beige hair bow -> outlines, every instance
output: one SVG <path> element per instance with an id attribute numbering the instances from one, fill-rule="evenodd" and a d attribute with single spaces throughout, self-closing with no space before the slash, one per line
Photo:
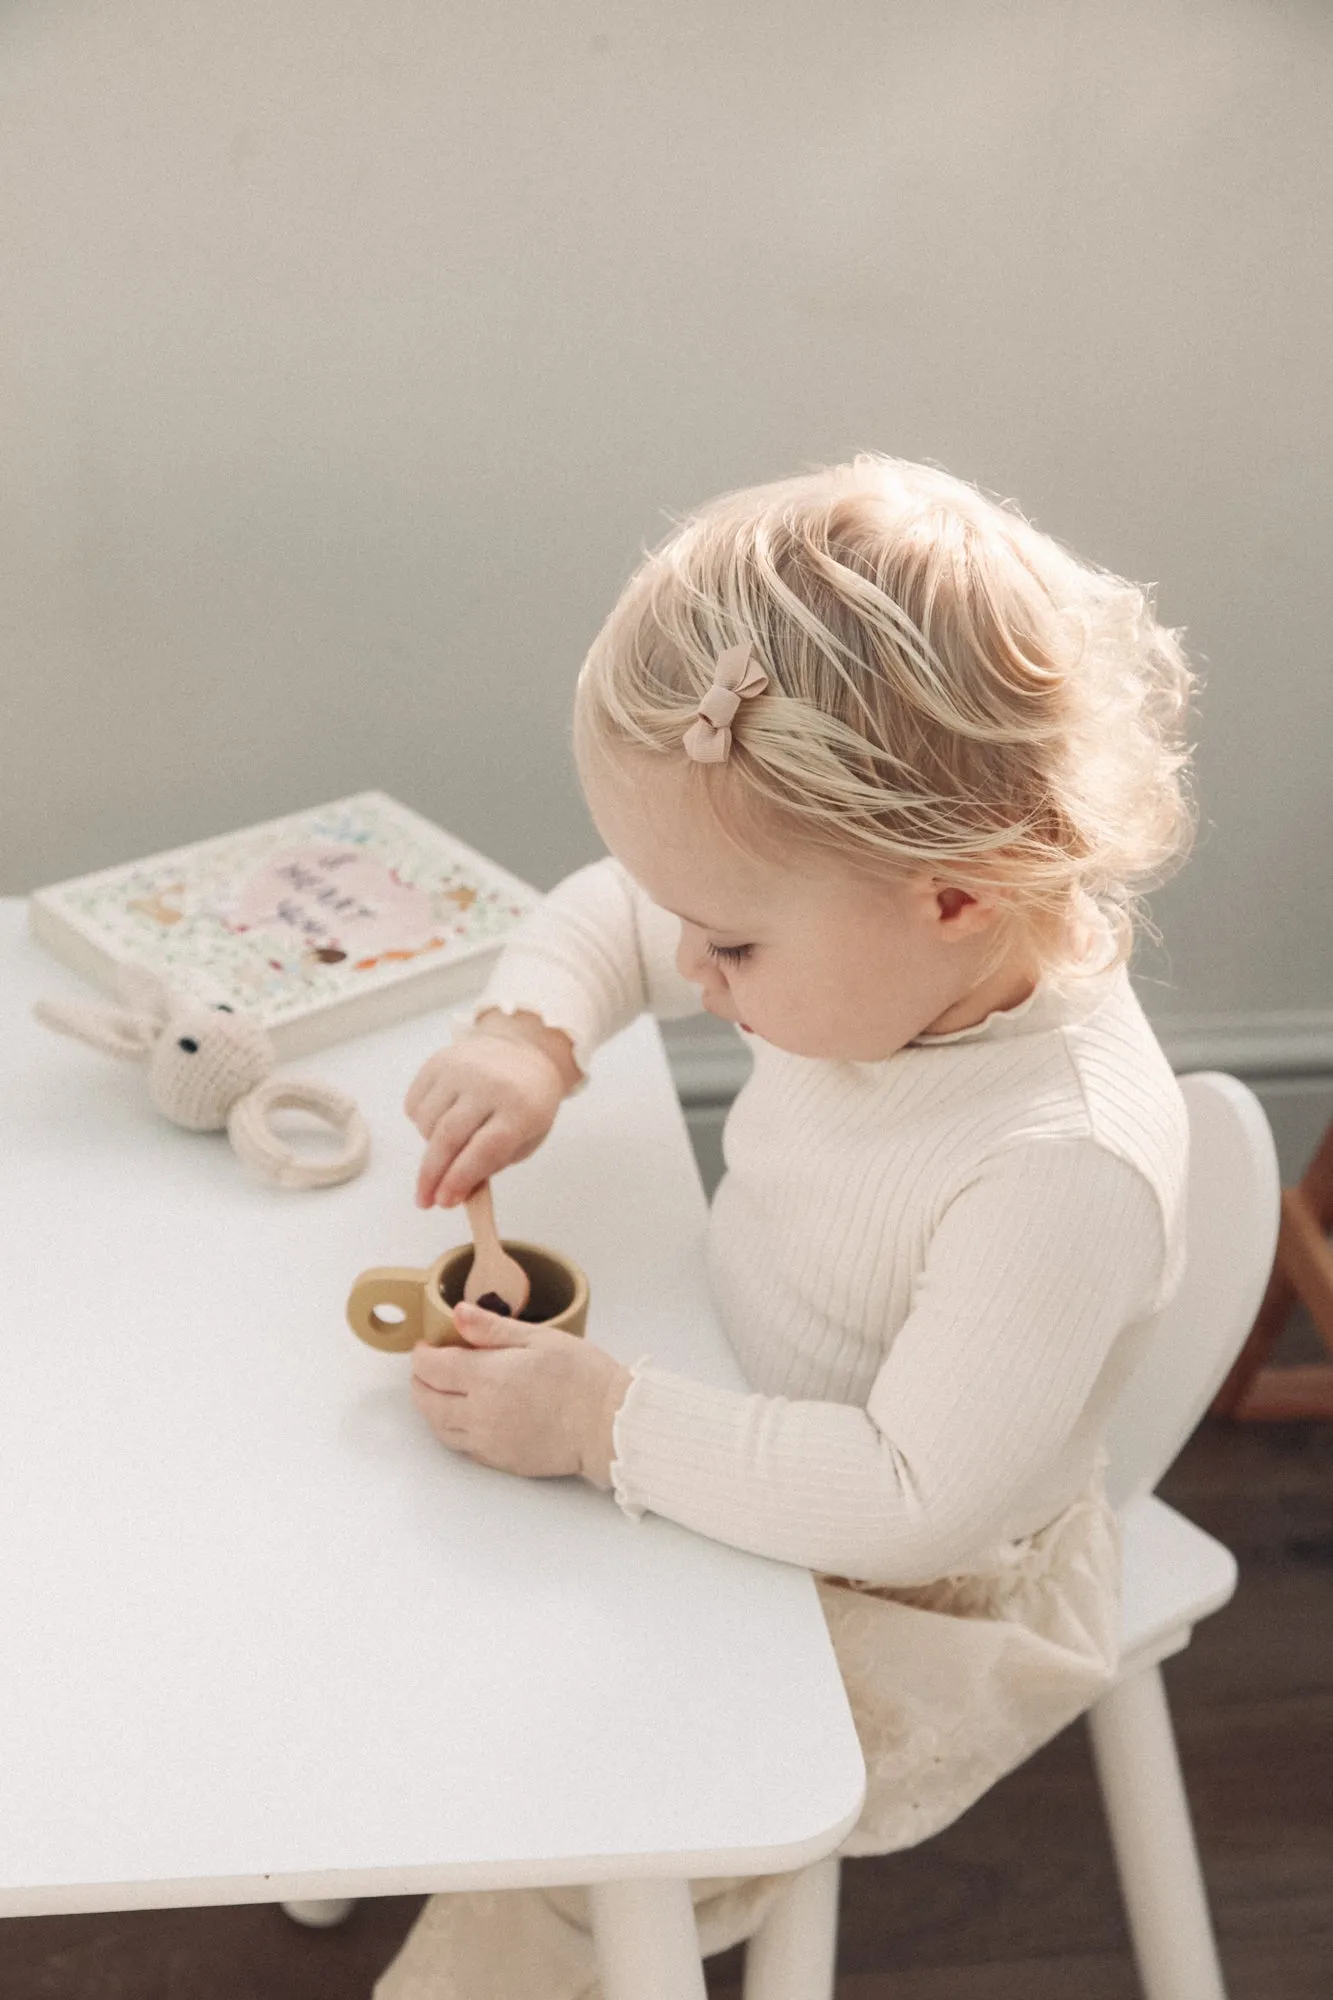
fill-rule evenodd
<path id="1" fill-rule="evenodd" d="M 723 650 L 716 660 L 713 683 L 696 709 L 696 718 L 684 735 L 683 748 L 694 761 L 709 763 L 726 761 L 732 742 L 731 724 L 742 700 L 758 694 L 768 686 L 768 676 L 750 656 L 750 641 Z"/>

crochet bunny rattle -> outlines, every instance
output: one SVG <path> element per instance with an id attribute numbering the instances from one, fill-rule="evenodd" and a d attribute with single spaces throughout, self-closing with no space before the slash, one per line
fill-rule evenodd
<path id="1" fill-rule="evenodd" d="M 273 1076 L 277 1057 L 266 1029 L 224 1004 L 213 1006 L 179 995 L 145 967 L 119 966 L 116 981 L 127 1006 L 118 1007 L 63 1000 L 37 1000 L 32 1011 L 46 1025 L 121 1059 L 148 1061 L 148 1090 L 153 1105 L 173 1122 L 201 1132 L 226 1128 L 235 1151 L 258 1172 L 282 1186 L 297 1189 L 337 1184 L 361 1172 L 369 1159 L 369 1135 L 359 1110 L 348 1096 L 327 1084 Z M 269 1115 L 281 1106 L 310 1112 L 344 1133 L 345 1144 L 333 1160 L 307 1160 L 273 1131 Z"/>

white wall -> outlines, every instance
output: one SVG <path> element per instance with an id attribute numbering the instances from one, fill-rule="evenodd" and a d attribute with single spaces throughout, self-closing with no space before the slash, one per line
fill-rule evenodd
<path id="1" fill-rule="evenodd" d="M 12 0 L 0 21 L 0 535 L 4 757 L 0 890 L 9 892 L 378 783 L 545 886 L 598 849 L 572 782 L 565 721 L 576 664 L 642 542 L 709 493 L 871 446 L 931 459 L 1018 500 L 1040 525 L 1117 570 L 1158 585 L 1161 615 L 1184 626 L 1209 675 L 1198 738 L 1206 835 L 1188 872 L 1157 901 L 1170 958 L 1145 957 L 1143 992 L 1152 1012 L 1271 1026 L 1298 1009 L 1333 1051 L 1333 860 L 1327 775 L 1333 743 L 1329 204 L 1333 18 L 1321 5 L 859 0 L 860 4 L 490 0 L 482 4 Z"/>

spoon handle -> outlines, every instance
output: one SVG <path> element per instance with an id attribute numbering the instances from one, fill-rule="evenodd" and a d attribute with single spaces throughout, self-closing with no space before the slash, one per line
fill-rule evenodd
<path id="1" fill-rule="evenodd" d="M 478 1258 L 489 1258 L 501 1250 L 494 1214 L 490 1183 L 487 1179 L 466 1200 L 466 1211 Z"/>

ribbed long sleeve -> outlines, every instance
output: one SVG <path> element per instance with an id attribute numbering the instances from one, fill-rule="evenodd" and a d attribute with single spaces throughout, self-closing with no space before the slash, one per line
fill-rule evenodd
<path id="1" fill-rule="evenodd" d="M 586 1078 L 593 1049 L 645 1010 L 666 1019 L 701 1011 L 699 991 L 676 972 L 674 958 L 679 922 L 646 901 L 617 863 L 604 861 L 587 865 L 563 880 L 525 917 L 512 936 L 477 1002 L 461 1016 L 466 1020 L 487 1008 L 539 1012 L 548 1026 L 564 1030 L 571 1038 L 576 1062 Z"/>
<path id="2" fill-rule="evenodd" d="M 1183 1099 L 1121 966 L 1057 987 L 1044 980 L 1026 1002 L 947 1036 L 923 1036 L 881 1063 L 792 1057 L 754 1038 L 755 1069 L 730 1111 L 723 1139 L 726 1167 L 708 1222 L 709 1283 L 752 1393 L 727 1391 L 642 1364 L 615 1422 L 615 1497 L 631 1515 L 651 1510 L 760 1554 L 879 1584 L 927 1582 L 1049 1522 L 1086 1482 L 1115 1389 L 1181 1270 L 1188 1129 Z M 614 860 L 567 877 L 518 932 L 475 1007 L 527 1008 L 570 1033 L 581 1068 L 597 1044 L 646 1007 L 665 1017 L 698 1009 L 698 992 L 674 970 L 678 922 L 650 903 Z"/>
<path id="3" fill-rule="evenodd" d="M 951 1572 L 993 1539 L 1032 1480 L 1055 1472 L 1120 1331 L 1142 1315 L 1161 1275 L 1162 1238 L 1155 1197 L 1141 1175 L 1088 1139 L 1033 1141 L 1001 1154 L 952 1202 L 931 1239 L 913 1305 L 873 1382 L 865 1406 L 725 1391 L 649 1367 L 638 1370 L 615 1426 L 617 1494 L 630 1512 L 648 1508 L 714 1537 L 771 1557 L 884 1585 L 923 1582 Z M 841 1246 L 852 1269 L 876 1254 L 872 1232 Z"/>

